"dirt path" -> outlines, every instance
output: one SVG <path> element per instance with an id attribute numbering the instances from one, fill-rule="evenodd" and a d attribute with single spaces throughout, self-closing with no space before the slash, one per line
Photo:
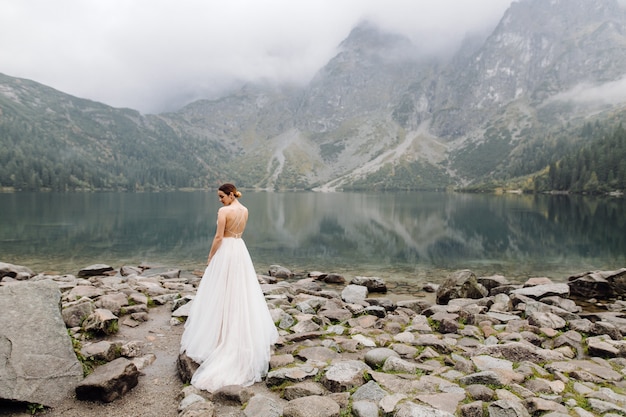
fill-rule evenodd
<path id="1" fill-rule="evenodd" d="M 150 309 L 149 320 L 133 328 L 121 324 L 118 333 L 108 340 L 125 342 L 134 341 L 142 341 L 146 343 L 143 353 L 148 354 L 153 353 L 156 357 L 155 361 L 143 369 L 137 386 L 121 398 L 110 403 L 79 401 L 75 397 L 67 399 L 53 409 L 36 414 L 51 417 L 131 417 L 177 416 L 179 401 L 177 397 L 183 387 L 176 370 L 176 363 L 183 326 L 170 326 L 171 312 L 169 306 L 159 306 Z M 3 415 L 24 416 L 30 415 L 25 413 Z"/>

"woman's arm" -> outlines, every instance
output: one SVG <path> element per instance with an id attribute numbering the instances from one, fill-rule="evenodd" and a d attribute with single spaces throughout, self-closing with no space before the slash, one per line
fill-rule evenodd
<path id="1" fill-rule="evenodd" d="M 212 258 L 221 245 L 224 235 L 226 220 L 226 212 L 221 207 L 218 211 L 216 232 L 212 243 L 207 262 L 208 265 Z"/>

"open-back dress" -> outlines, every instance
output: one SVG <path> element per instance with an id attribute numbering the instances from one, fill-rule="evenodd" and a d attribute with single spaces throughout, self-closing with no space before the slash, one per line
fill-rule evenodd
<path id="1" fill-rule="evenodd" d="M 277 340 L 278 334 L 270 314 L 250 256 L 240 232 L 233 237 L 224 237 L 221 244 L 206 269 L 190 309 L 181 342 L 181 351 L 201 365 L 192 377 L 191 383 L 196 387 L 211 392 L 228 385 L 248 386 L 263 379 L 267 372 L 271 353 L 271 347 Z M 238 217 L 231 229 L 236 230 L 236 223 L 244 220 Z M 242 209 L 238 216 L 245 216 Z"/>

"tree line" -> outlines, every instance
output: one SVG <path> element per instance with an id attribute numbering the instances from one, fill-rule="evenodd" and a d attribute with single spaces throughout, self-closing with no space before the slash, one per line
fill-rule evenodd
<path id="1" fill-rule="evenodd" d="M 565 191 L 575 193 L 582 193 L 597 194 L 620 190 L 626 190 L 626 131 L 621 123 L 613 130 L 608 132 L 596 123 L 595 127 L 589 123 L 583 127 L 582 136 L 587 139 L 584 145 L 575 150 L 572 150 L 558 160 L 550 163 L 546 172 L 536 177 L 534 181 L 535 191 Z"/>

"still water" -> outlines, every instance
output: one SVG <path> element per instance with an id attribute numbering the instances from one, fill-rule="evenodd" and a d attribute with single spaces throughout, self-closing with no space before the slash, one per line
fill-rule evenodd
<path id="1" fill-rule="evenodd" d="M 387 280 L 414 282 L 439 282 L 453 270 L 470 269 L 481 275 L 501 274 L 518 281 L 533 276 L 547 276 L 557 281 L 565 281 L 569 275 L 590 270 L 609 270 L 626 267 L 626 199 L 571 196 L 489 195 L 415 192 L 381 193 L 281 193 L 247 192 L 240 201 L 250 209 L 249 223 L 244 237 L 258 272 L 264 273 L 270 264 L 280 264 L 297 272 L 318 271 L 343 273 L 348 277 L 359 275 L 379 276 Z M 173 266 L 188 270 L 203 269 L 215 227 L 216 212 L 220 205 L 214 192 L 174 192 L 170 193 L 0 193 L 0 261 L 28 266 L 36 272 L 75 274 L 82 267 L 96 263 L 106 263 L 115 267 L 145 263 Z"/>

